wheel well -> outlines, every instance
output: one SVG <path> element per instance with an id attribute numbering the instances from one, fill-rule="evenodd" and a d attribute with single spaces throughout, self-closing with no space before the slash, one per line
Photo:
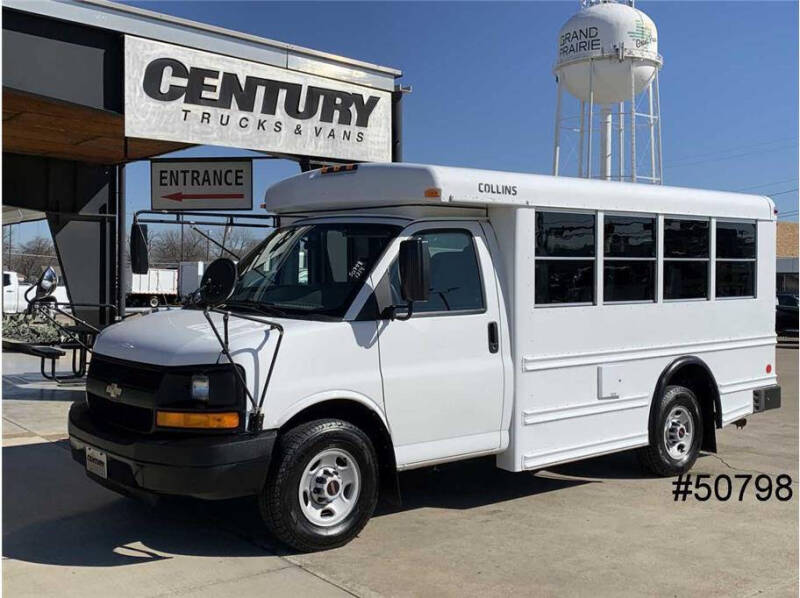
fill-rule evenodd
<path id="1" fill-rule="evenodd" d="M 375 449 L 379 461 L 381 496 L 391 502 L 399 504 L 400 498 L 399 483 L 393 446 L 389 432 L 380 417 L 373 411 L 359 402 L 346 399 L 331 399 L 311 406 L 296 414 L 280 427 L 279 434 L 282 434 L 298 425 L 312 420 L 329 418 L 343 420 L 353 424 L 367 434 Z"/>
<path id="2" fill-rule="evenodd" d="M 718 388 L 715 380 L 709 368 L 701 359 L 694 357 L 683 357 L 674 361 L 664 371 L 658 381 L 654 401 L 663 393 L 667 386 L 678 385 L 691 389 L 697 397 L 700 405 L 703 422 L 703 440 L 702 449 L 711 452 L 716 452 L 716 436 L 715 430 L 722 427 L 721 421 L 722 415 Z M 712 421 L 714 425 L 709 425 Z"/>

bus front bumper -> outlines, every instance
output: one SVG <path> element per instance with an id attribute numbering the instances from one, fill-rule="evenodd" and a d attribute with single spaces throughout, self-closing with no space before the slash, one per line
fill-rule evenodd
<path id="1" fill-rule="evenodd" d="M 263 488 L 277 431 L 267 430 L 253 434 L 193 436 L 174 436 L 167 438 L 148 438 L 105 425 L 93 419 L 85 402 L 79 400 L 70 407 L 68 428 L 72 457 L 84 466 L 90 479 L 121 493 L 142 496 L 162 494 L 188 496 L 206 499 L 225 499 L 256 494 Z M 90 453 L 91 469 L 87 467 L 87 448 Z"/>

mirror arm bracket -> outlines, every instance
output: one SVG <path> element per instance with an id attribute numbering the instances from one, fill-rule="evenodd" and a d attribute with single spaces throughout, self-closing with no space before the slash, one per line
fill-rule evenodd
<path id="1" fill-rule="evenodd" d="M 214 323 L 209 315 L 209 308 L 204 308 L 203 314 L 217 339 L 222 349 L 224 355 L 233 366 L 234 372 L 238 380 L 243 387 L 254 409 L 257 409 L 257 404 L 244 379 L 243 375 L 235 365 L 229 350 L 227 335 L 227 312 L 223 312 L 223 316 L 225 329 L 225 338 L 223 339 Z"/>
<path id="2" fill-rule="evenodd" d="M 228 311 L 217 309 L 213 307 L 206 307 L 203 312 L 222 349 L 223 353 L 231 364 L 234 365 L 234 371 L 238 380 L 243 387 L 252 405 L 253 410 L 248 421 L 248 431 L 256 432 L 261 430 L 264 417 L 262 408 L 266 397 L 266 392 L 270 382 L 281 345 L 284 329 L 279 323 L 265 319 L 239 314 L 232 314 Z M 229 350 L 228 341 L 228 320 L 230 315 L 269 326 L 270 330 L 278 330 L 278 336 L 272 358 L 262 390 L 259 401 L 256 401 L 238 367 L 236 367 Z M 209 314 L 209 310 L 223 315 L 224 329 L 224 338 L 220 335 Z"/>
<path id="3" fill-rule="evenodd" d="M 413 302 L 409 300 L 405 306 L 401 305 L 392 305 L 387 308 L 385 312 L 390 320 L 394 320 L 405 321 L 409 320 L 413 314 Z M 398 309 L 406 308 L 406 314 L 402 316 L 397 315 Z"/>

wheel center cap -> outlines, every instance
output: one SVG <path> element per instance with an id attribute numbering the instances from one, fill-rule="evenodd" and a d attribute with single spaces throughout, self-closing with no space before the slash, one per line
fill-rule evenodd
<path id="1" fill-rule="evenodd" d="M 682 439 L 685 436 L 686 432 L 684 428 L 682 426 L 678 431 L 678 437 Z"/>
<path id="2" fill-rule="evenodd" d="M 330 480 L 326 486 L 326 493 L 330 496 L 334 496 L 339 493 L 340 487 L 340 483 L 336 480 Z"/>

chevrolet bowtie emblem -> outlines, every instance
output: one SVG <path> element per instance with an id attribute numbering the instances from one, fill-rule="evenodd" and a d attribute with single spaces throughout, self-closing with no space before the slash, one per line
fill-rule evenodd
<path id="1" fill-rule="evenodd" d="M 107 395 L 114 399 L 116 399 L 120 397 L 122 393 L 122 389 L 115 382 L 106 386 L 105 391 Z"/>

